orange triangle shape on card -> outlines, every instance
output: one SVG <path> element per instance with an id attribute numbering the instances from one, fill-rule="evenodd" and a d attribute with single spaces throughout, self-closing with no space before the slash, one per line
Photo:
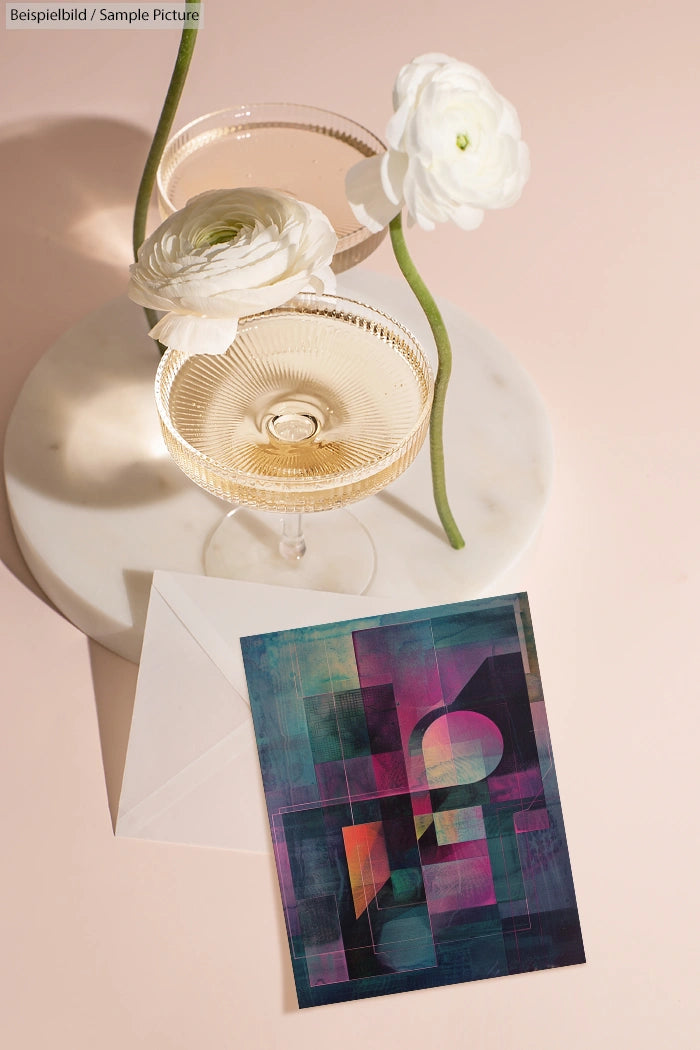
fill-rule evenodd
<path id="1" fill-rule="evenodd" d="M 356 918 L 362 914 L 391 875 L 382 822 L 365 823 L 342 828 L 351 887 Z"/>

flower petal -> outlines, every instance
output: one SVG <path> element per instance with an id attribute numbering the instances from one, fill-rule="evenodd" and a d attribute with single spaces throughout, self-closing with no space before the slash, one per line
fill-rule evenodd
<path id="1" fill-rule="evenodd" d="M 166 346 L 175 348 L 189 354 L 224 354 L 235 338 L 239 319 L 225 319 L 168 313 L 148 332 L 151 337 L 158 340 Z"/>
<path id="2" fill-rule="evenodd" d="M 346 174 L 346 194 L 351 208 L 355 216 L 360 223 L 374 233 L 381 231 L 401 209 L 402 197 L 397 201 L 391 199 L 384 187 L 382 173 L 382 165 L 383 155 L 376 155 L 356 163 Z"/>
<path id="3" fill-rule="evenodd" d="M 389 200 L 394 203 L 400 208 L 403 201 L 403 185 L 408 165 L 408 156 L 404 153 L 400 153 L 390 149 L 383 155 L 380 170 L 383 190 Z"/>

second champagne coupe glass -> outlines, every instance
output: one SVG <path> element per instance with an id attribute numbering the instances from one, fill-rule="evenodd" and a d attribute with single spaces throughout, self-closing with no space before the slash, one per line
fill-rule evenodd
<path id="1" fill-rule="evenodd" d="M 374 572 L 374 547 L 362 524 L 341 508 L 383 489 L 410 465 L 426 437 L 432 397 L 432 372 L 418 341 L 398 322 L 371 307 L 334 296 L 308 294 L 278 308 L 241 320 L 236 339 L 224 355 L 186 355 L 172 348 L 163 356 L 156 378 L 156 399 L 166 446 L 180 468 L 202 488 L 240 507 L 226 516 L 207 542 L 203 557 L 206 574 L 310 588 L 363 593 Z"/>
<path id="2" fill-rule="evenodd" d="M 362 159 L 384 152 L 385 146 L 373 133 L 348 118 L 314 107 L 282 103 L 259 103 L 228 108 L 201 117 L 188 124 L 167 143 L 157 173 L 158 201 L 163 218 L 184 206 L 188 199 L 206 190 L 225 187 L 270 187 L 314 205 L 327 215 L 338 236 L 338 244 L 333 262 L 334 272 L 340 273 L 362 261 L 379 245 L 387 230 L 373 233 L 361 224 L 352 213 L 345 194 L 345 175 L 352 166 Z"/>

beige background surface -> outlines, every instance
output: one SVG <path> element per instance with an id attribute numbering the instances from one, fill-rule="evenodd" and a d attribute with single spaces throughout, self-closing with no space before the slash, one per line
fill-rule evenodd
<path id="1" fill-rule="evenodd" d="M 271 861 L 235 853 L 114 840 L 113 827 L 137 670 L 88 641 L 41 599 L 17 551 L 4 505 L 0 525 L 0 829 L 0 1045 L 19 1050 L 142 1050 L 317 1047 L 477 1047 L 487 1050 L 697 1047 L 700 1024 L 697 1009 L 697 795 L 698 271 L 700 146 L 696 73 L 700 18 L 695 0 L 591 0 L 587 3 L 434 0 L 417 15 L 399 0 L 238 4 L 209 0 L 178 122 L 236 101 L 281 100 L 320 105 L 353 117 L 381 134 L 388 116 L 391 86 L 399 65 L 425 50 L 444 50 L 483 69 L 520 112 L 533 160 L 533 177 L 516 209 L 488 216 L 481 230 L 467 235 L 452 227 L 409 236 L 416 263 L 439 294 L 459 304 L 503 340 L 535 379 L 549 407 L 558 458 L 553 496 L 536 550 L 496 588 L 529 590 L 586 946 L 588 965 L 307 1011 L 297 1012 Z M 3 426 L 31 365 L 67 326 L 124 289 L 133 198 L 178 43 L 176 31 L 1 31 L 0 36 L 0 148 L 2 311 L 0 416 Z M 386 245 L 369 265 L 394 273 Z"/>

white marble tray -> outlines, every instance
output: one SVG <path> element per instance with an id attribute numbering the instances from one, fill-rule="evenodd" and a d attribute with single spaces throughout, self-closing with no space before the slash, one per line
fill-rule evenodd
<path id="1" fill-rule="evenodd" d="M 162 443 L 153 398 L 153 381 L 159 355 L 147 335 L 142 310 L 123 297 L 88 315 L 51 347 L 28 377 L 12 414 L 6 436 L 4 468 L 15 535 L 30 569 L 50 599 L 73 623 L 113 651 L 135 661 L 139 658 L 152 573 L 155 568 L 201 574 L 203 544 L 229 506 L 192 484 L 171 461 Z M 446 429 L 448 486 L 452 508 L 466 540 L 466 549 L 456 552 L 447 543 L 433 507 L 427 446 L 406 474 L 385 491 L 351 508 L 372 534 L 377 553 L 378 569 L 367 593 L 423 604 L 468 599 L 481 593 L 525 551 L 541 520 L 552 478 L 551 432 L 543 405 L 530 379 L 504 347 L 454 306 L 440 302 L 453 343 L 454 367 L 448 398 Z M 430 346 L 429 328 L 404 281 L 358 269 L 340 278 L 339 293 L 374 304 L 397 317 Z"/>

